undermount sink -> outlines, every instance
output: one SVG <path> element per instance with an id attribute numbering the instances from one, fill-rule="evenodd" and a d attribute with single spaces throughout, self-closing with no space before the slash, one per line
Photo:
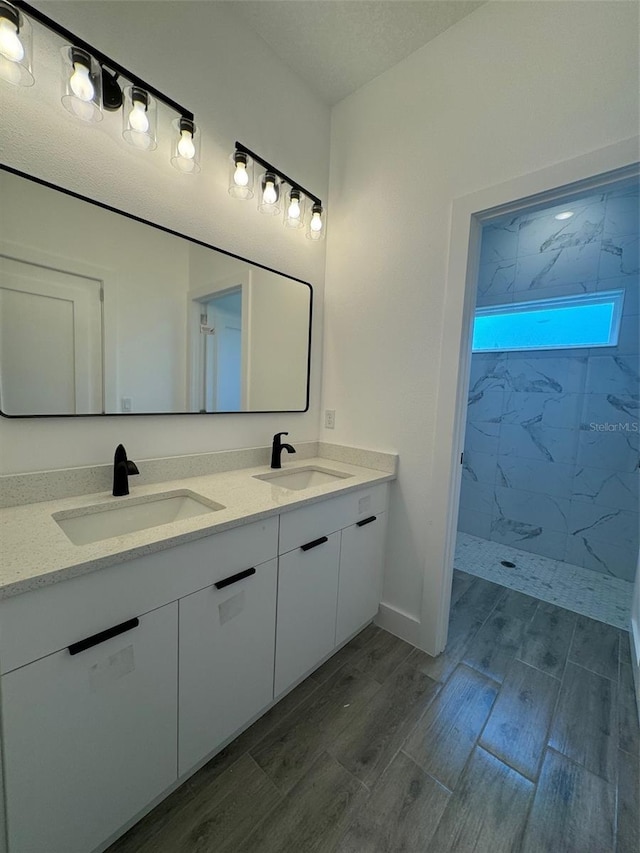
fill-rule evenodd
<path id="1" fill-rule="evenodd" d="M 276 471 L 264 474 L 253 475 L 255 478 L 289 490 L 301 490 L 334 482 L 351 477 L 353 475 L 315 466 L 308 466 L 286 471 Z"/>
<path id="2" fill-rule="evenodd" d="M 189 490 L 175 491 L 134 498 L 126 498 L 109 503 L 55 513 L 52 517 L 71 541 L 77 545 L 84 545 L 122 535 L 221 510 L 225 506 L 209 500 Z"/>

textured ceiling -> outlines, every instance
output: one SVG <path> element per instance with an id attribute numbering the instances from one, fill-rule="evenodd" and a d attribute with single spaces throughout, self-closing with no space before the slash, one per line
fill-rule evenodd
<path id="1" fill-rule="evenodd" d="M 263 38 L 283 61 L 309 84 L 324 101 L 332 105 L 382 73 L 482 5 L 481 0 L 353 0 L 227 0 L 229 7 Z"/>

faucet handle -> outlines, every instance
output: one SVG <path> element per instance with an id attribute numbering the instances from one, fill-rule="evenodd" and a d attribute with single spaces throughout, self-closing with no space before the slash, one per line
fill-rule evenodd
<path id="1" fill-rule="evenodd" d="M 127 473 L 130 475 L 137 475 L 140 473 L 136 463 L 131 460 L 127 459 L 126 463 L 127 469 Z"/>

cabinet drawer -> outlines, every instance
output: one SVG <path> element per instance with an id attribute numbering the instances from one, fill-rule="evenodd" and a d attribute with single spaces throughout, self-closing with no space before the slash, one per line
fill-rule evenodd
<path id="1" fill-rule="evenodd" d="M 282 514 L 280 521 L 279 553 L 283 554 L 322 536 L 330 534 L 367 517 L 386 510 L 387 496 L 387 485 L 383 483 L 350 493 Z"/>
<path id="2" fill-rule="evenodd" d="M 136 628 L 73 656 L 64 650 L 7 674 L 0 679 L 2 695 L 2 726 L 9 849 L 18 853 L 86 853 L 96 848 L 177 779 L 177 646 L 178 606 L 176 602 L 141 616 Z"/>
<path id="3" fill-rule="evenodd" d="M 5 673 L 64 648 L 87 637 L 189 594 L 227 576 L 272 559 L 277 555 L 278 519 L 274 517 L 213 535 L 58 583 L 0 601 L 0 672 Z"/>

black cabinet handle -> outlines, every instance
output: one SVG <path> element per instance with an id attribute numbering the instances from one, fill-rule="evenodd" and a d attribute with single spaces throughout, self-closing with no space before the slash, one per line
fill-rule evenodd
<path id="1" fill-rule="evenodd" d="M 71 655 L 75 655 L 139 626 L 139 618 L 134 618 L 77 642 L 70 645 L 67 649 Z"/>
<path id="2" fill-rule="evenodd" d="M 226 578 L 214 584 L 216 589 L 222 589 L 234 583 L 244 579 L 256 573 L 256 568 L 250 568 L 248 569 Z"/>
<path id="3" fill-rule="evenodd" d="M 377 518 L 376 516 L 372 516 L 360 521 L 356 523 L 358 527 L 361 527 L 371 523 L 375 521 Z"/>
<path id="4" fill-rule="evenodd" d="M 328 541 L 328 536 L 324 536 L 320 538 L 312 541 L 301 546 L 301 551 L 307 551 L 324 543 Z"/>

